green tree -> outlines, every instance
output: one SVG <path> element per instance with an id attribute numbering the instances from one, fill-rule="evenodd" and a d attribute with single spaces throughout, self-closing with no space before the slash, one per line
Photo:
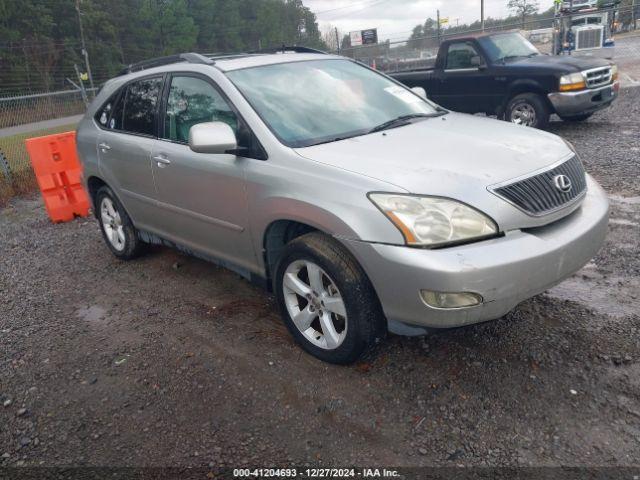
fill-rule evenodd
<path id="1" fill-rule="evenodd" d="M 507 4 L 508 9 L 515 13 L 514 14 L 522 19 L 522 28 L 524 29 L 526 22 L 526 17 L 531 15 L 537 13 L 539 9 L 539 5 L 538 0 L 509 0 Z"/>
<path id="2" fill-rule="evenodd" d="M 79 0 L 82 22 L 92 70 L 96 85 L 111 77 L 126 64 L 157 56 L 186 51 L 215 52 L 237 52 L 287 44 L 326 48 L 320 33 L 315 15 L 298 0 Z M 75 64 L 84 72 L 84 60 L 81 49 L 76 0 L 0 0 L 0 93 L 13 93 L 30 90 L 45 90 L 69 88 L 68 78 L 76 81 Z"/>
<path id="3" fill-rule="evenodd" d="M 191 49 L 197 42 L 198 29 L 192 17 L 188 15 L 186 0 L 146 0 L 142 6 L 140 17 L 143 27 L 151 33 L 150 42 L 151 40 L 150 50 L 155 51 L 162 55 L 185 51 Z"/>

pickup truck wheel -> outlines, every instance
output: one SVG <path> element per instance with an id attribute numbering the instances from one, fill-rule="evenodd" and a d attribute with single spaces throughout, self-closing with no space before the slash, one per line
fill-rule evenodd
<path id="1" fill-rule="evenodd" d="M 118 258 L 124 260 L 130 260 L 140 255 L 146 246 L 139 238 L 138 234 L 129 217 L 122 205 L 109 187 L 104 186 L 97 191 L 95 204 L 97 209 L 97 216 L 105 242 L 113 254 Z"/>
<path id="2" fill-rule="evenodd" d="M 331 237 L 317 232 L 313 232 L 294 239 L 285 248 L 279 260 L 274 278 L 274 291 L 287 328 L 300 346 L 310 354 L 326 362 L 338 364 L 349 364 L 357 359 L 381 337 L 386 333 L 385 322 L 379 302 L 371 284 L 360 266 L 345 248 Z"/>
<path id="3" fill-rule="evenodd" d="M 584 121 L 591 117 L 594 113 L 590 113 L 586 114 L 577 115 L 569 116 L 561 116 L 562 121 L 569 121 L 567 122 L 574 121 L 578 121 L 576 122 Z"/>
<path id="4" fill-rule="evenodd" d="M 524 93 L 515 96 L 509 101 L 505 110 L 505 120 L 509 121 L 516 124 L 542 129 L 546 128 L 549 124 L 550 110 L 544 98 L 537 94 L 531 93 Z"/>

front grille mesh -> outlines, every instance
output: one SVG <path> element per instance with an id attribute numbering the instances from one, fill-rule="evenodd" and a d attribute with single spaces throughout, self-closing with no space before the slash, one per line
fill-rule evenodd
<path id="1" fill-rule="evenodd" d="M 550 170 L 511 184 L 497 188 L 494 192 L 530 215 L 541 216 L 559 209 L 571 203 L 583 194 L 586 189 L 586 183 L 585 172 L 579 157 L 575 156 L 569 160 Z M 559 175 L 565 175 L 570 179 L 572 186 L 571 191 L 564 193 L 555 186 L 554 178 Z"/>
<path id="2" fill-rule="evenodd" d="M 612 76 L 610 67 L 603 67 L 603 68 L 591 70 L 586 72 L 586 80 L 588 88 L 593 88 L 605 85 L 611 82 Z"/>

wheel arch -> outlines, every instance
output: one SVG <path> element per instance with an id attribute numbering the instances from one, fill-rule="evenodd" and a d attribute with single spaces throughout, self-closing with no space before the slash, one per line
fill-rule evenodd
<path id="1" fill-rule="evenodd" d="M 89 196 L 93 209 L 95 215 L 97 215 L 96 200 L 96 196 L 99 190 L 104 186 L 109 186 L 103 179 L 97 176 L 93 175 L 87 179 L 87 187 Z"/>
<path id="2" fill-rule="evenodd" d="M 296 220 L 283 218 L 272 221 L 265 229 L 262 236 L 262 249 L 265 272 L 268 286 L 271 286 L 271 280 L 281 254 L 286 245 L 294 239 L 311 232 L 318 232 L 327 233 L 315 226 Z"/>
<path id="3" fill-rule="evenodd" d="M 504 113 L 508 104 L 515 96 L 526 93 L 538 94 L 543 100 L 551 112 L 555 111 L 547 96 L 548 92 L 544 87 L 534 80 L 526 80 L 517 80 L 510 85 L 506 96 L 500 109 L 502 114 Z"/>
<path id="4" fill-rule="evenodd" d="M 284 245 L 295 238 L 311 231 L 317 231 L 338 239 L 343 238 L 359 240 L 369 235 L 365 232 L 371 229 L 371 222 L 365 222 L 366 216 L 355 206 L 341 216 L 337 213 L 341 205 L 327 204 L 318 204 L 314 202 L 277 196 L 257 203 L 260 207 L 252 213 L 253 220 L 252 229 L 254 233 L 254 248 L 257 253 L 262 252 L 258 259 L 262 264 L 266 278 L 270 279 L 280 252 Z M 390 234 L 396 235 L 394 228 Z"/>

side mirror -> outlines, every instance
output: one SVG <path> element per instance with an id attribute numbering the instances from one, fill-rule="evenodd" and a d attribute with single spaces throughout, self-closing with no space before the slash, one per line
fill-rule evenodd
<path id="1" fill-rule="evenodd" d="M 482 66 L 482 61 L 480 56 L 479 55 L 475 55 L 470 58 L 470 62 L 471 66 L 477 68 L 481 68 Z"/>
<path id="2" fill-rule="evenodd" d="M 223 154 L 231 150 L 237 150 L 237 140 L 235 134 L 229 125 L 223 122 L 206 122 L 191 126 L 189 133 L 189 146 L 191 150 L 198 153 L 219 154 Z"/>
<path id="3" fill-rule="evenodd" d="M 412 92 L 425 99 L 427 99 L 427 94 L 424 88 L 422 87 L 413 87 L 411 88 Z"/>

